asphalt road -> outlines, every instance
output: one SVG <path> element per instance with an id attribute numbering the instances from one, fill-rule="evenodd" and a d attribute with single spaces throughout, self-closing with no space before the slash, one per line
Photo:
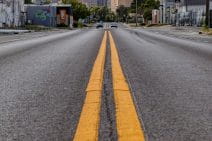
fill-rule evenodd
<path id="1" fill-rule="evenodd" d="M 85 29 L 72 31 L 34 38 L 29 38 L 22 40 L 4 43 L 0 44 L 0 141 L 68 141 L 72 140 L 75 133 L 85 97 L 85 92 L 89 77 L 101 43 L 104 29 Z M 151 31 L 139 29 L 133 29 L 119 28 L 111 30 L 113 36 L 118 50 L 123 71 L 130 85 L 133 96 L 135 106 L 146 137 L 147 141 L 212 141 L 212 48 L 211 44 L 157 34 Z M 112 84 L 112 79 L 109 41 L 107 41 L 107 51 L 103 85 L 99 132 L 99 140 L 104 141 L 114 141 L 118 140 Z"/>
<path id="2" fill-rule="evenodd" d="M 102 38 L 103 34 L 102 30 L 82 30 L 78 31 L 73 31 L 55 35 L 48 36 L 40 38 L 10 43 L 1 45 L 0 50 L 0 133 L 0 141 L 70 141 L 73 137 L 81 111 L 85 95 L 85 91 L 94 60 L 95 60 Z"/>
<path id="3" fill-rule="evenodd" d="M 185 40 L 173 37 L 170 37 L 141 30 L 119 30 L 114 30 L 113 32 L 120 55 L 123 68 L 131 86 L 137 108 L 140 115 L 140 120 L 143 121 L 143 124 L 148 141 L 212 141 L 212 86 L 212 48 L 211 44 L 198 43 L 191 40 Z"/>

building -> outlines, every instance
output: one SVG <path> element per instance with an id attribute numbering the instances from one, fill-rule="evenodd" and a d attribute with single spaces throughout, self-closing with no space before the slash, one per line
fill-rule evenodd
<path id="1" fill-rule="evenodd" d="M 80 0 L 80 2 L 84 4 L 88 7 L 97 6 L 98 5 L 98 1 L 96 0 Z"/>
<path id="2" fill-rule="evenodd" d="M 172 14 L 175 8 L 175 0 L 160 0 L 160 23 L 167 24 L 171 24 L 172 16 L 173 16 Z"/>
<path id="3" fill-rule="evenodd" d="M 54 3 L 62 3 L 62 0 L 32 0 L 32 3 L 35 4 L 41 5 L 49 2 Z"/>
<path id="4" fill-rule="evenodd" d="M 45 0 L 32 0 L 32 3 L 40 5 L 41 4 L 43 4 L 47 1 Z"/>
<path id="5" fill-rule="evenodd" d="M 161 10 L 155 9 L 153 10 L 152 11 L 152 24 L 159 24 L 160 22 L 160 11 Z"/>
<path id="6" fill-rule="evenodd" d="M 116 9 L 120 6 L 122 5 L 126 7 L 130 7 L 132 2 L 134 1 L 132 0 L 110 0 L 109 5 L 109 6 L 111 9 L 111 11 L 116 12 Z"/>
<path id="7" fill-rule="evenodd" d="M 24 1 L 22 0 L 0 0 L 0 28 L 7 27 L 17 27 L 22 25 L 23 23 L 24 25 Z"/>
<path id="8" fill-rule="evenodd" d="M 71 28 L 73 24 L 73 17 L 72 12 L 71 5 L 60 5 L 56 4 L 48 5 L 37 5 L 31 4 L 33 5 L 25 5 L 25 9 L 27 13 L 27 20 L 29 24 L 46 26 L 51 27 L 69 27 Z"/>
<path id="9" fill-rule="evenodd" d="M 176 3 L 176 10 L 177 10 L 175 19 L 176 23 L 176 25 L 182 26 L 186 25 L 193 26 L 201 26 L 203 25 L 205 20 L 206 6 L 206 0 L 177 0 Z M 210 19 L 212 19 L 212 0 L 210 0 Z M 212 21 L 209 23 L 212 24 Z"/>
<path id="10" fill-rule="evenodd" d="M 60 3 L 61 5 L 62 1 L 63 0 L 52 0 L 52 3 Z"/>
<path id="11" fill-rule="evenodd" d="M 118 0 L 110 0 L 109 4 L 109 8 L 110 8 L 112 12 L 116 12 L 116 10 L 118 7 Z"/>
<path id="12" fill-rule="evenodd" d="M 97 0 L 98 7 L 99 6 L 108 6 L 108 1 L 110 0 Z"/>
<path id="13" fill-rule="evenodd" d="M 134 1 L 132 0 L 118 0 L 118 6 L 122 5 L 126 7 L 130 7 L 132 2 Z"/>

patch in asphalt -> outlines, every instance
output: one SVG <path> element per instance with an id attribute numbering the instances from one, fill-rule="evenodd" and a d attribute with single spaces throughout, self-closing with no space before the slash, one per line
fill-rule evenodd
<path id="1" fill-rule="evenodd" d="M 116 125 L 115 110 L 114 98 L 112 80 L 112 74 L 111 61 L 110 56 L 111 56 L 110 52 L 109 43 L 106 44 L 108 45 L 107 48 L 106 57 L 104 77 L 104 84 L 103 91 L 101 108 L 100 119 L 99 138 L 99 140 L 104 141 L 108 141 L 108 140 L 112 141 L 116 141 L 118 140 L 117 135 Z"/>

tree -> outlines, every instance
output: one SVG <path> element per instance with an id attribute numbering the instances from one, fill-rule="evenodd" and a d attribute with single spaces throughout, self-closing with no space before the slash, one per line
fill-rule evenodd
<path id="1" fill-rule="evenodd" d="M 79 19 L 83 19 L 88 18 L 90 22 L 91 21 L 94 21 L 92 20 L 99 21 L 111 21 L 111 19 L 114 19 L 114 15 L 116 14 L 112 13 L 111 14 L 110 8 L 109 10 L 106 6 L 104 7 L 93 7 L 87 8 L 85 4 L 83 4 L 77 0 L 63 0 L 63 3 L 66 4 L 71 4 L 73 9 L 73 15 L 74 21 L 78 21 Z M 92 17 L 92 19 L 89 18 Z"/>
<path id="2" fill-rule="evenodd" d="M 137 0 L 138 12 L 137 10 L 138 14 L 143 15 L 143 16 L 146 21 L 148 20 L 152 20 L 152 10 L 155 9 L 159 9 L 160 3 L 160 1 L 158 0 Z M 130 13 L 136 13 L 136 0 L 133 0 L 133 2 L 131 4 L 130 10 L 129 8 Z"/>
<path id="3" fill-rule="evenodd" d="M 142 3 L 141 7 L 145 8 L 158 9 L 160 5 L 160 1 L 158 0 L 146 0 Z"/>
<path id="4" fill-rule="evenodd" d="M 97 21 L 112 21 L 110 20 L 114 19 L 114 13 L 109 9 L 105 6 L 106 7 L 91 7 L 90 9 L 90 13 L 94 20 L 95 19 Z"/>
<path id="5" fill-rule="evenodd" d="M 136 0 L 133 0 L 132 4 L 131 2 L 130 11 L 132 13 L 136 13 Z M 144 1 L 145 0 L 137 0 L 137 1 L 138 9 Z"/>
<path id="6" fill-rule="evenodd" d="M 103 7 L 102 7 L 98 10 L 97 14 L 99 18 L 99 21 L 106 21 L 106 18 L 109 13 L 110 13 L 109 9 L 105 6 Z"/>
<path id="7" fill-rule="evenodd" d="M 123 6 L 124 5 L 122 5 L 118 7 L 116 11 L 117 15 L 120 20 L 120 21 L 125 22 L 127 21 L 128 14 L 129 12 L 128 13 L 128 8 Z"/>
<path id="8" fill-rule="evenodd" d="M 160 3 L 160 1 L 156 0 L 146 0 L 141 4 L 141 8 L 143 9 L 142 13 L 143 11 L 143 16 L 145 20 L 152 20 L 152 10 L 155 9 L 159 9 Z"/>
<path id="9" fill-rule="evenodd" d="M 106 20 L 104 20 L 108 22 L 112 22 L 116 21 L 116 14 L 115 13 L 110 11 L 106 16 Z"/>
<path id="10" fill-rule="evenodd" d="M 24 0 L 24 3 L 27 4 L 31 4 L 32 2 L 32 0 Z"/>
<path id="11" fill-rule="evenodd" d="M 152 20 L 152 9 L 148 8 L 145 8 L 143 14 L 143 16 L 146 21 L 151 20 Z"/>
<path id="12" fill-rule="evenodd" d="M 73 9 L 73 17 L 75 21 L 78 21 L 80 19 L 84 19 L 90 15 L 90 11 L 89 10 L 86 6 L 86 5 L 81 3 L 76 0 L 63 0 L 63 3 L 66 4 L 71 4 Z"/>
<path id="13" fill-rule="evenodd" d="M 45 0 L 44 4 L 50 4 L 51 2 L 51 0 Z"/>
<path id="14" fill-rule="evenodd" d="M 92 16 L 93 20 L 98 20 L 99 16 L 98 18 L 98 12 L 100 9 L 100 7 L 98 7 L 94 6 L 96 7 L 92 7 L 88 10 L 90 11 L 90 16 Z"/>

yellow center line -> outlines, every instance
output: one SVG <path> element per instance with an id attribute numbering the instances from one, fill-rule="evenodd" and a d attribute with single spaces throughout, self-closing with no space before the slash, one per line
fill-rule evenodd
<path id="1" fill-rule="evenodd" d="M 145 140 L 144 135 L 144 133 L 141 127 L 139 120 L 133 101 L 130 90 L 123 73 L 119 60 L 118 52 L 117 51 L 114 40 L 110 32 L 109 33 L 110 44 L 111 50 L 111 57 L 112 69 L 113 85 L 115 101 L 116 111 L 116 120 L 117 124 L 118 140 L 121 141 L 143 141 Z"/>
<path id="2" fill-rule="evenodd" d="M 106 50 L 107 32 L 105 32 L 104 35 L 99 52 L 95 61 L 90 78 L 86 91 L 87 92 L 86 97 L 81 114 L 77 128 L 74 138 L 74 141 L 97 141 L 98 139 L 98 134 L 100 115 L 101 97 L 104 69 Z"/>

